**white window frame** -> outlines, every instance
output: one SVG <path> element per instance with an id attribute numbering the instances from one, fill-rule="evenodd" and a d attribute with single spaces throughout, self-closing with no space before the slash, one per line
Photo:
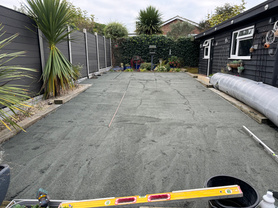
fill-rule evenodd
<path id="1" fill-rule="evenodd" d="M 254 31 L 254 24 L 253 26 L 247 27 L 233 32 L 232 34 L 232 38 L 230 50 L 230 59 L 251 59 L 251 55 L 249 56 L 240 56 L 238 55 L 239 49 L 239 45 L 240 41 L 249 40 L 249 39 L 253 39 Z M 244 32 L 245 31 L 249 31 L 247 32 L 249 33 L 240 35 L 240 32 Z M 233 54 L 234 48 L 235 50 L 235 54 Z M 235 42 L 236 40 L 236 44 L 234 44 Z M 236 38 L 235 36 L 236 33 Z M 236 48 L 233 47 L 235 46 Z"/>
<path id="2" fill-rule="evenodd" d="M 211 40 L 213 39 L 208 39 L 206 40 L 205 40 L 203 44 L 204 50 L 204 55 L 203 59 L 209 59 L 210 57 L 211 44 Z M 206 51 L 208 51 L 208 52 L 206 56 Z"/>

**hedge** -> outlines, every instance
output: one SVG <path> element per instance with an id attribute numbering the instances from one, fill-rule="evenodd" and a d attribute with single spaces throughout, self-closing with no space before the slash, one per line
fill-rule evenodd
<path id="1" fill-rule="evenodd" d="M 149 45 L 156 45 L 156 53 L 154 56 L 154 62 L 155 64 L 159 63 L 159 59 L 167 60 L 171 56 L 175 56 L 179 57 L 182 61 L 182 66 L 189 66 L 194 67 L 198 66 L 199 48 L 199 44 L 197 41 L 193 41 L 189 38 L 182 37 L 175 41 L 172 39 L 165 36 L 159 35 L 141 35 L 139 36 L 129 37 L 127 38 L 119 39 L 113 42 L 114 65 L 120 65 L 120 63 L 129 64 L 131 59 L 135 55 L 141 56 L 144 62 L 151 62 L 151 57 L 149 53 Z M 171 49 L 171 55 L 168 54 Z"/>

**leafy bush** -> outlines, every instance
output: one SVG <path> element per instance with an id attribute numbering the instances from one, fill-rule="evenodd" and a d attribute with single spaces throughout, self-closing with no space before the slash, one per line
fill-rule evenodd
<path id="1" fill-rule="evenodd" d="M 167 67 L 163 66 L 157 66 L 154 70 L 157 72 L 168 72 L 168 71 Z"/>
<path id="2" fill-rule="evenodd" d="M 113 39 L 120 38 L 128 36 L 128 33 L 127 28 L 120 23 L 114 22 L 107 24 L 104 30 L 105 34 L 106 37 L 109 38 Z"/>
<path id="3" fill-rule="evenodd" d="M 182 70 L 179 68 L 172 68 L 171 67 L 170 72 L 180 72 Z"/>
<path id="4" fill-rule="evenodd" d="M 179 58 L 176 56 L 171 56 L 169 59 L 169 63 L 170 67 L 180 67 L 181 66 L 181 62 Z"/>
<path id="5" fill-rule="evenodd" d="M 143 63 L 140 65 L 140 69 L 152 70 L 151 69 L 151 63 L 145 63 L 147 62 Z"/>
<path id="6" fill-rule="evenodd" d="M 156 53 L 154 56 L 154 62 L 155 64 L 159 63 L 159 59 L 168 60 L 170 50 L 172 56 L 179 56 L 182 66 L 189 66 L 194 67 L 198 66 L 199 54 L 199 44 L 197 41 L 193 41 L 189 38 L 180 38 L 176 41 L 170 38 L 160 35 L 141 35 L 132 37 L 124 38 L 117 41 L 117 47 L 113 48 L 113 52 L 115 59 L 115 63 L 129 63 L 134 55 L 138 55 L 146 62 L 151 62 L 151 57 L 149 53 L 149 45 L 156 45 Z"/>
<path id="7" fill-rule="evenodd" d="M 170 71 L 171 68 L 168 62 L 165 66 L 168 72 L 169 71 Z"/>
<path id="8" fill-rule="evenodd" d="M 144 68 L 140 68 L 140 72 L 144 72 L 148 71 L 148 70 Z"/>
<path id="9" fill-rule="evenodd" d="M 125 72 L 131 72 L 135 71 L 131 68 L 129 68 L 124 71 Z"/>
<path id="10" fill-rule="evenodd" d="M 28 90 L 24 89 L 24 85 L 17 85 L 11 81 L 19 80 L 23 78 L 32 78 L 31 72 L 36 72 L 36 69 L 24 68 L 26 67 L 15 66 L 9 65 L 9 61 L 13 60 L 15 58 L 23 56 L 24 50 L 19 52 L 7 53 L 1 53 L 0 56 L 0 107 L 1 105 L 0 112 L 0 121 L 7 129 L 11 130 L 10 125 L 15 129 L 19 128 L 24 131 L 24 129 L 16 123 L 16 119 L 14 115 L 18 112 L 28 115 L 28 112 L 26 111 L 26 107 L 32 107 L 24 103 L 24 101 L 30 98 Z M 16 38 L 19 34 L 18 33 L 9 37 L 1 38 L 0 43 L 0 50 L 7 45 L 11 43 L 12 40 Z M 2 31 L 3 27 L 0 23 L 0 37 L 4 37 L 2 36 L 6 33 Z M 11 111 L 11 114 L 4 110 L 3 107 L 5 107 Z"/>

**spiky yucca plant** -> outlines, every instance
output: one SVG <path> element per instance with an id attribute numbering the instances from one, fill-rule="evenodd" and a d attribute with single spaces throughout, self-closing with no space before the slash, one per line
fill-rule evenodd
<path id="1" fill-rule="evenodd" d="M 161 28 L 162 22 L 162 17 L 161 13 L 154 7 L 150 6 L 145 9 L 147 10 L 140 10 L 139 15 L 137 19 L 136 26 L 136 32 L 139 34 L 148 34 L 146 35 L 161 34 L 162 32 Z"/>
<path id="2" fill-rule="evenodd" d="M 5 126 L 10 130 L 9 124 L 15 129 L 19 128 L 25 130 L 17 124 L 14 115 L 20 112 L 26 114 L 25 108 L 30 106 L 23 103 L 26 99 L 30 98 L 28 95 L 28 91 L 21 85 L 14 84 L 16 80 L 28 77 L 29 78 L 33 78 L 27 72 L 33 72 L 37 70 L 16 66 L 12 66 L 8 65 L 8 62 L 19 56 L 21 56 L 26 52 L 22 51 L 21 52 L 7 53 L 0 53 L 0 107 L 1 105 L 0 111 L 1 123 Z M 14 39 L 19 35 L 15 34 L 11 36 L 0 41 L 0 51 Z M 6 32 L 2 32 L 3 27 L 0 23 L 0 37 L 1 39 Z M 3 108 L 7 107 L 14 114 L 12 115 L 10 114 Z"/>
<path id="3" fill-rule="evenodd" d="M 71 12 L 70 7 L 66 0 L 27 0 L 28 5 L 25 6 L 29 14 L 34 20 L 48 42 L 49 47 L 50 51 L 49 57 L 43 71 L 43 81 L 44 97 L 47 98 L 51 95 L 56 96 L 60 95 L 61 91 L 72 87 L 73 83 L 72 79 L 75 75 L 71 64 L 57 47 L 56 45 L 61 42 L 66 40 L 70 32 L 67 31 L 67 24 L 72 17 L 73 17 L 73 13 Z"/>

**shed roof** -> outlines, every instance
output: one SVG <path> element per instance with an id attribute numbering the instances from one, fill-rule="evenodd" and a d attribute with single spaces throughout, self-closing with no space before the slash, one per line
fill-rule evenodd
<path id="1" fill-rule="evenodd" d="M 229 27 L 234 27 L 243 23 L 250 20 L 255 19 L 261 18 L 268 14 L 277 14 L 277 10 L 275 13 L 275 9 L 277 9 L 278 5 L 278 1 L 276 0 L 268 0 L 264 2 L 242 13 L 211 28 L 195 36 L 195 39 L 197 39 L 211 35 Z"/>

